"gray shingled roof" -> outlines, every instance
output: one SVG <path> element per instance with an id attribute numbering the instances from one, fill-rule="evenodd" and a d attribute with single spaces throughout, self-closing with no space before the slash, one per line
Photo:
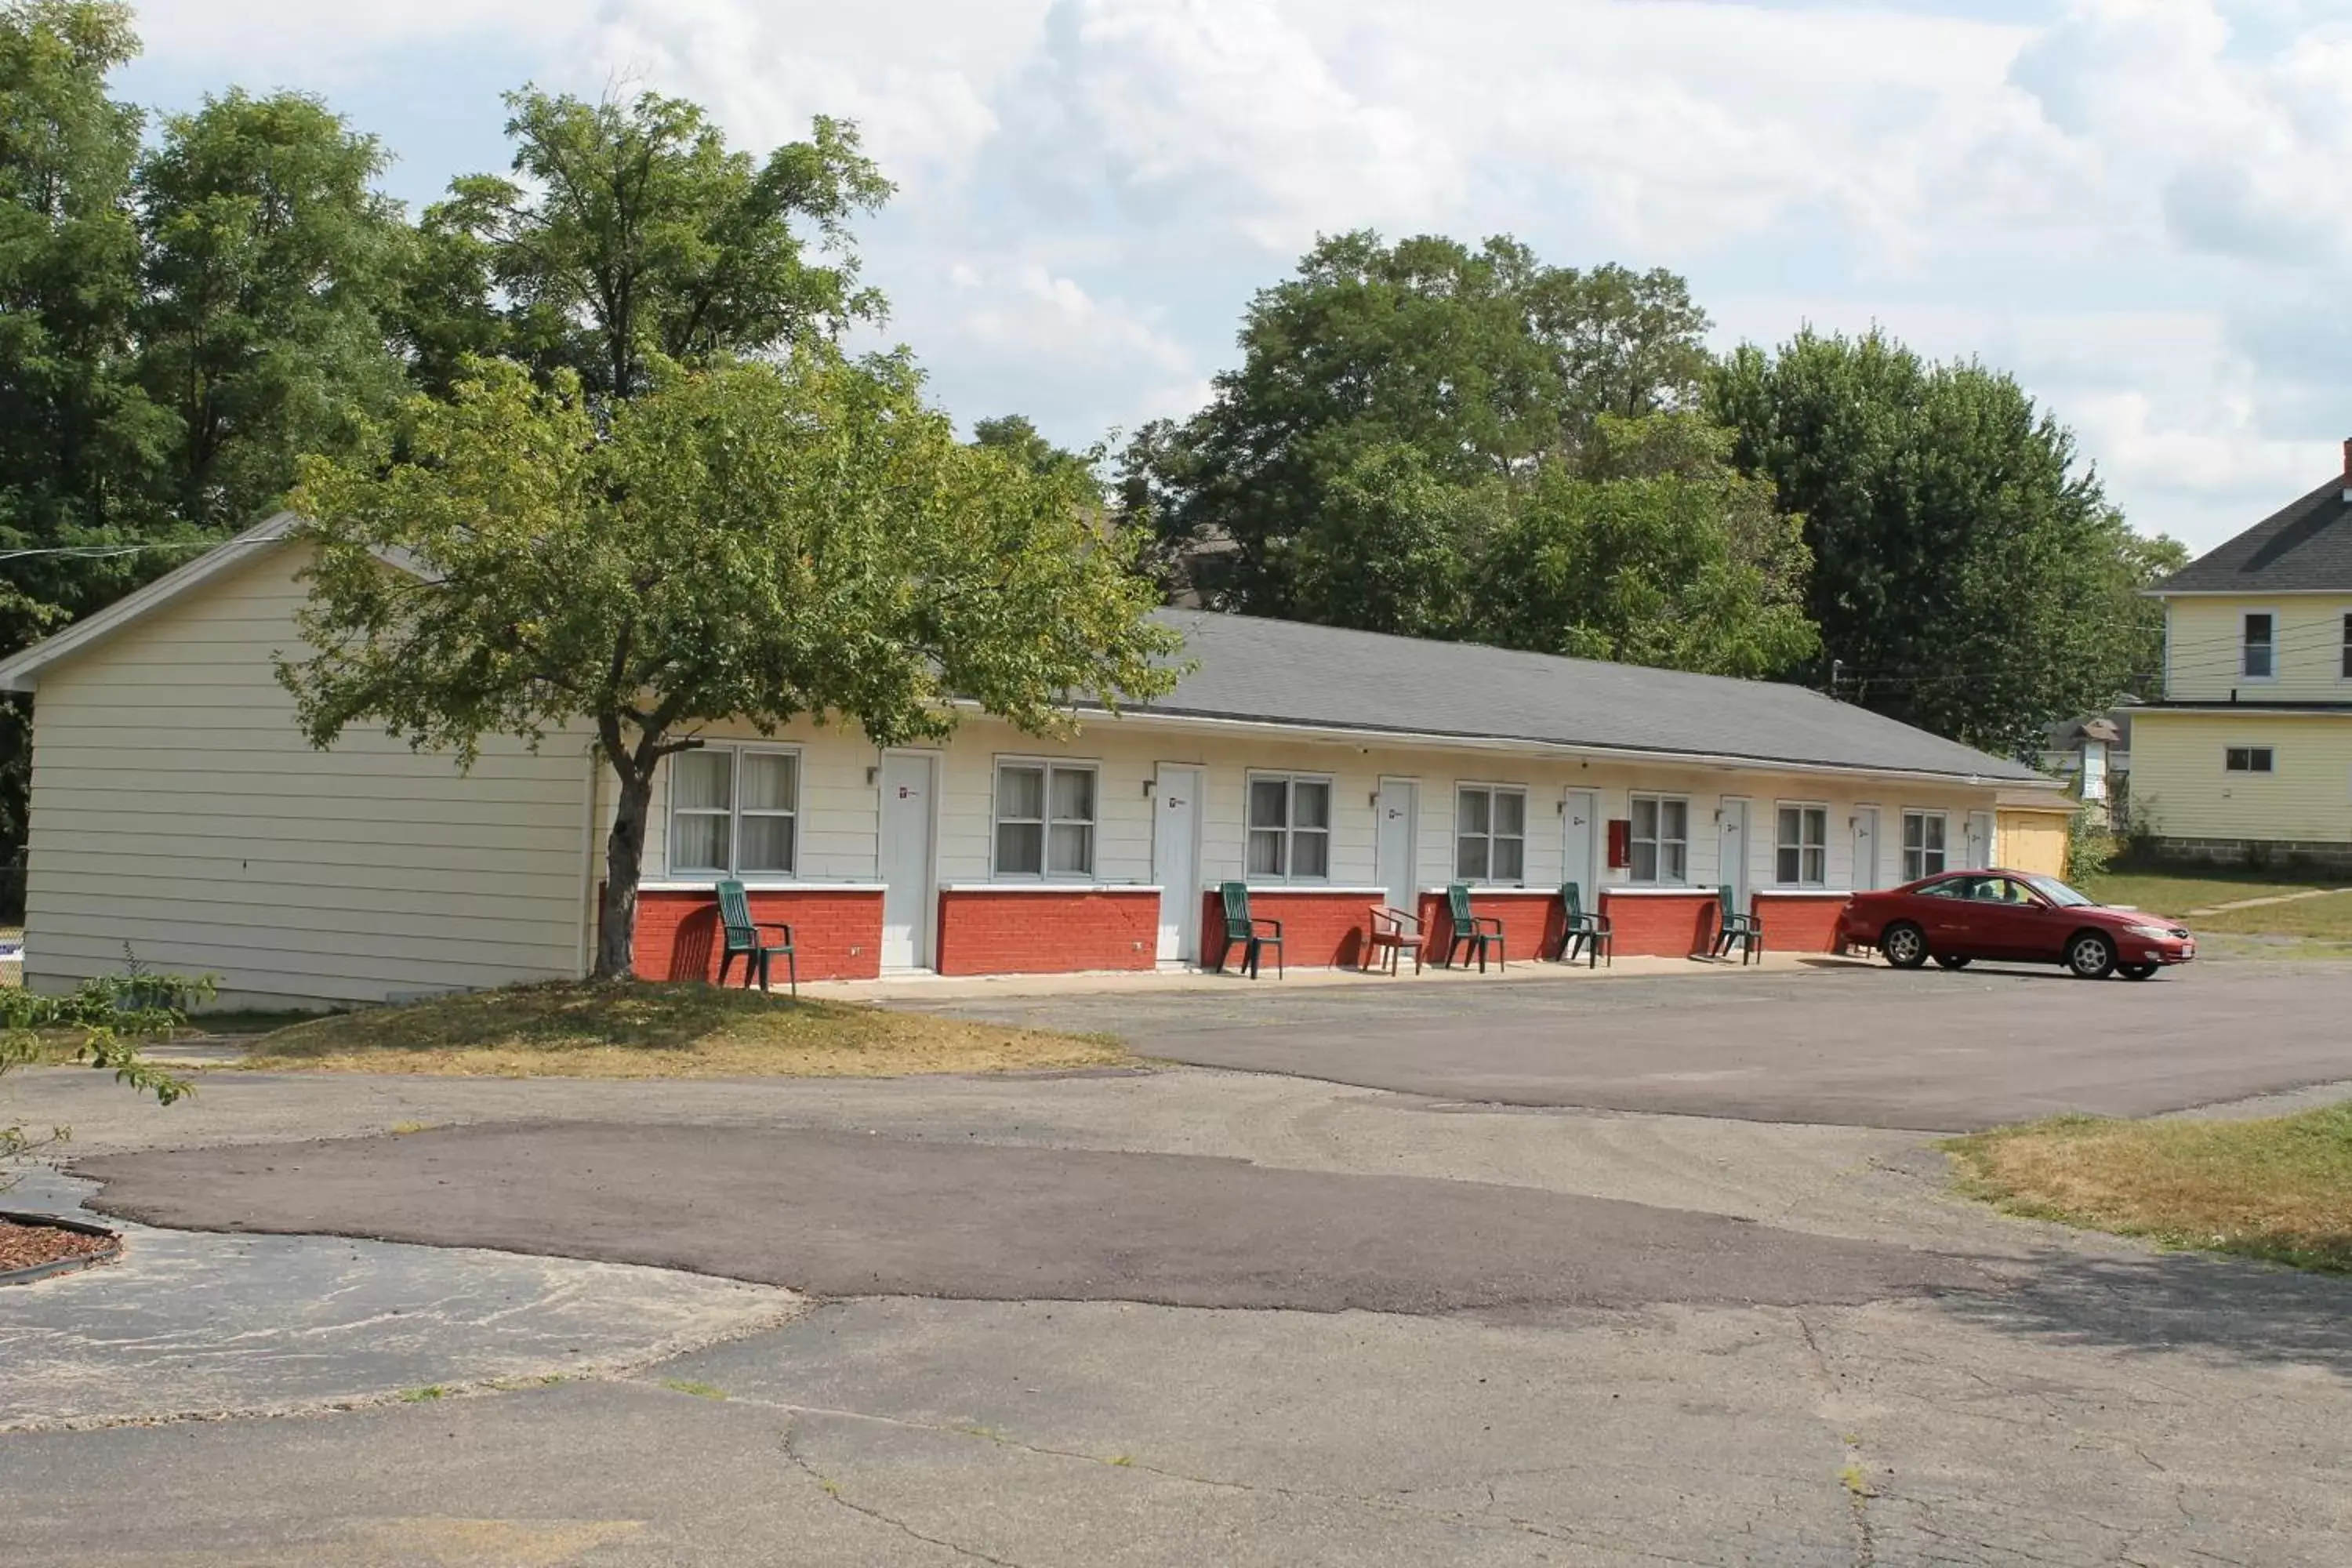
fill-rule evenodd
<path id="1" fill-rule="evenodd" d="M 1163 609 L 1158 618 L 1183 633 L 1195 668 L 1171 695 L 1134 711 L 1468 739 L 1504 740 L 2011 781 L 2041 780 L 2036 771 L 1796 686 L 1694 674 L 1205 612 Z"/>
<path id="2" fill-rule="evenodd" d="M 2339 475 L 2191 563 L 2158 585 L 2155 592 L 2210 592 L 2352 591 L 2352 504 L 2346 501 L 2347 479 Z"/>

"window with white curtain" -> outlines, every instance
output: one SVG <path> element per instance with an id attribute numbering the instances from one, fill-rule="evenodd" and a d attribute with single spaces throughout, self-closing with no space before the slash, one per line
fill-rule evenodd
<path id="1" fill-rule="evenodd" d="M 998 765 L 995 801 L 994 874 L 1000 878 L 1093 878 L 1097 821 L 1097 770 L 1093 764 L 1006 760 Z"/>
<path id="2" fill-rule="evenodd" d="M 1636 794 L 1631 797 L 1631 880 L 1637 885 L 1675 886 L 1686 884 L 1688 870 L 1688 803 L 1687 798 Z"/>
<path id="3" fill-rule="evenodd" d="M 1776 880 L 1782 886 L 1821 887 L 1826 884 L 1827 810 L 1825 806 L 1781 805 L 1778 809 Z"/>
<path id="4" fill-rule="evenodd" d="M 799 753 L 774 747 L 708 745 L 670 758 L 668 869 L 672 875 L 790 877 L 795 870 Z"/>
<path id="5" fill-rule="evenodd" d="M 1254 773 L 1247 780 L 1247 875 L 1251 879 L 1311 881 L 1328 879 L 1330 861 L 1331 781 L 1323 776 Z"/>
<path id="6" fill-rule="evenodd" d="M 1906 811 L 1903 817 L 1904 880 L 1907 882 L 1941 873 L 1947 868 L 1948 817 L 1944 812 Z"/>
<path id="7" fill-rule="evenodd" d="M 1484 785 L 1458 785 L 1455 878 L 1466 882 L 1520 884 L 1525 879 L 1526 794 L 1523 788 Z"/>

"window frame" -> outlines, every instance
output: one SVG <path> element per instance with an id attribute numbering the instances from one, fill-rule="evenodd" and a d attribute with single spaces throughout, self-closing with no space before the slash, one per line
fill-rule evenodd
<path id="1" fill-rule="evenodd" d="M 1899 886 L 1906 886 L 1927 877 L 1937 876 L 1954 868 L 1950 864 L 1950 812 L 1942 808 L 1906 808 L 1901 814 L 1903 873 Z M 1927 847 L 1925 824 L 1932 819 L 1940 825 L 1939 842 L 1931 851 Z M 1911 826 L 1916 820 L 1921 824 L 1920 843 L 1916 849 L 1912 843 Z M 1931 853 L 1937 857 L 1937 863 L 1932 868 L 1927 866 L 1925 858 Z M 1916 854 L 1920 857 L 1920 868 L 1915 872 L 1912 868 L 1912 857 Z"/>
<path id="2" fill-rule="evenodd" d="M 2352 683 L 2352 611 L 2345 611 L 2339 616 L 2342 637 L 2340 652 L 2339 681 Z"/>
<path id="3" fill-rule="evenodd" d="M 2276 749 L 2274 745 L 2224 746 L 2224 775 L 2237 775 L 2250 777 L 2276 777 Z M 2246 758 L 2246 766 L 2236 766 L 2233 759 L 2242 755 Z M 2252 764 L 2256 757 L 2262 758 L 2264 765 L 2258 767 Z"/>
<path id="4" fill-rule="evenodd" d="M 1637 887 L 1681 888 L 1690 886 L 1691 796 L 1660 792 L 1638 791 L 1628 794 L 1628 883 Z M 1663 835 L 1664 805 L 1677 804 L 1683 808 L 1683 834 L 1679 839 L 1669 839 Z M 1654 836 L 1646 840 L 1639 833 L 1640 806 L 1646 802 L 1657 807 Z M 1663 875 L 1664 847 L 1670 844 L 1679 845 L 1682 863 L 1679 873 L 1670 878 Z M 1638 873 L 1638 856 L 1645 843 L 1653 849 L 1653 874 L 1645 879 Z"/>
<path id="5" fill-rule="evenodd" d="M 991 881 L 1045 884 L 1093 884 L 1099 881 L 1099 850 L 1102 816 L 1102 767 L 1098 759 L 1074 759 L 1002 753 L 992 759 L 989 841 Z M 1002 865 L 1002 827 L 1005 825 L 1003 775 L 1009 767 L 1041 771 L 1041 817 L 1009 819 L 1017 824 L 1034 823 L 1039 829 L 1037 871 L 1005 870 Z M 1084 773 L 1093 777 L 1089 819 L 1055 817 L 1054 783 L 1056 773 Z M 1054 828 L 1084 821 L 1087 831 L 1087 869 L 1082 872 L 1057 872 L 1052 869 Z"/>
<path id="6" fill-rule="evenodd" d="M 805 769 L 803 747 L 755 742 L 718 741 L 673 754 L 666 763 L 663 861 L 666 875 L 672 879 L 696 878 L 792 882 L 801 879 L 799 824 Z M 675 771 L 686 756 L 729 754 L 729 802 L 723 811 L 704 807 L 680 808 Z M 742 805 L 742 759 L 747 755 L 782 756 L 793 760 L 792 806 L 786 810 L 765 808 L 749 811 Z M 727 867 L 684 866 L 677 858 L 677 824 L 681 816 L 724 816 L 728 824 Z M 782 817 L 790 823 L 786 869 L 741 869 L 742 823 L 745 816 Z"/>
<path id="7" fill-rule="evenodd" d="M 2248 607 L 2241 610 L 2238 643 L 2238 679 L 2244 684 L 2275 684 L 2280 679 L 2282 618 L 2275 609 Z M 2269 651 L 2269 672 L 2259 676 L 2252 673 L 2248 667 L 2248 651 L 2252 645 L 2248 634 L 2248 623 L 2256 616 L 2265 618 L 2269 624 L 2266 646 Z"/>
<path id="8" fill-rule="evenodd" d="M 1338 801 L 1335 775 L 1320 773 L 1252 769 L 1244 772 L 1243 867 L 1244 884 L 1328 884 L 1330 880 Z M 1254 818 L 1257 784 L 1280 782 L 1285 787 L 1285 821 L 1277 827 L 1261 827 Z M 1296 805 L 1297 786 L 1302 784 L 1319 786 L 1325 791 L 1326 824 L 1318 828 L 1298 826 Z M 1252 868 L 1251 857 L 1254 838 L 1261 832 L 1281 834 L 1282 867 L 1280 872 L 1261 872 Z M 1319 875 L 1297 875 L 1297 841 L 1302 835 L 1321 837 L 1324 849 L 1324 869 Z"/>
<path id="9" fill-rule="evenodd" d="M 1456 781 L 1454 825 L 1454 879 L 1474 886 L 1523 888 L 1527 886 L 1529 787 L 1525 784 Z M 1484 795 L 1487 799 L 1486 830 L 1481 834 L 1465 834 L 1461 826 L 1462 803 L 1465 795 Z M 1506 795 L 1516 796 L 1520 804 L 1520 826 L 1517 835 L 1505 836 L 1496 831 L 1496 799 Z M 1516 877 L 1506 878 L 1494 875 L 1496 844 L 1513 840 L 1518 844 L 1519 871 Z M 1485 841 L 1486 872 L 1475 878 L 1462 873 L 1462 847 L 1466 838 Z"/>
<path id="10" fill-rule="evenodd" d="M 1827 888 L 1830 808 L 1827 802 L 1790 800 L 1775 802 L 1775 887 L 1813 889 Z M 1791 812 L 1799 815 L 1799 839 L 1793 847 L 1782 835 L 1782 814 Z M 1793 880 L 1783 875 L 1782 857 L 1793 848 L 1798 857 L 1799 876 Z M 1818 842 L 1808 844 L 1803 841 L 1804 828 L 1807 816 L 1818 816 L 1820 831 Z M 1818 876 L 1803 876 L 1807 854 L 1818 855 Z"/>

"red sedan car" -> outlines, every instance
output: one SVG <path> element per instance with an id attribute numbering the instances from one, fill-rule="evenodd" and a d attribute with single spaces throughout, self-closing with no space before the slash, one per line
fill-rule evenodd
<path id="1" fill-rule="evenodd" d="M 1840 917 L 1839 936 L 1843 946 L 1876 947 L 1897 968 L 1918 968 L 1931 958 L 1947 969 L 1960 969 L 1976 959 L 2060 963 L 2080 978 L 2099 979 L 2116 973 L 2134 980 L 2147 980 L 2161 967 L 2192 960 L 2196 946 L 2189 931 L 2169 919 L 2101 905 L 2055 879 L 2010 870 L 1951 872 L 1927 878 L 1892 889 L 1855 894 Z"/>

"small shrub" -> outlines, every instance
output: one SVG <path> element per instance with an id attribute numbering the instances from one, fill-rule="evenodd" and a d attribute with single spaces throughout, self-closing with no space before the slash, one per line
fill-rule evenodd
<path id="1" fill-rule="evenodd" d="M 2076 884 L 2097 877 L 2106 871 L 2116 854 L 2117 843 L 2105 823 L 2096 820 L 2089 807 L 2079 808 L 2070 820 L 2064 870 L 2068 880 Z"/>
<path id="2" fill-rule="evenodd" d="M 188 1083 L 138 1058 L 144 1041 L 168 1037 L 186 1021 L 186 1009 L 211 999 L 217 991 L 213 977 L 193 977 L 146 971 L 133 958 L 123 974 L 93 977 L 65 995 L 45 995 L 16 988 L 0 989 L 0 1074 L 49 1058 L 52 1035 L 79 1033 L 70 1058 L 112 1073 L 118 1081 L 168 1106 L 191 1092 Z M 0 1125 L 0 1161 L 10 1161 L 68 1135 L 63 1129 L 37 1138 L 13 1125 Z M 0 1190 L 11 1184 L 0 1173 Z"/>

